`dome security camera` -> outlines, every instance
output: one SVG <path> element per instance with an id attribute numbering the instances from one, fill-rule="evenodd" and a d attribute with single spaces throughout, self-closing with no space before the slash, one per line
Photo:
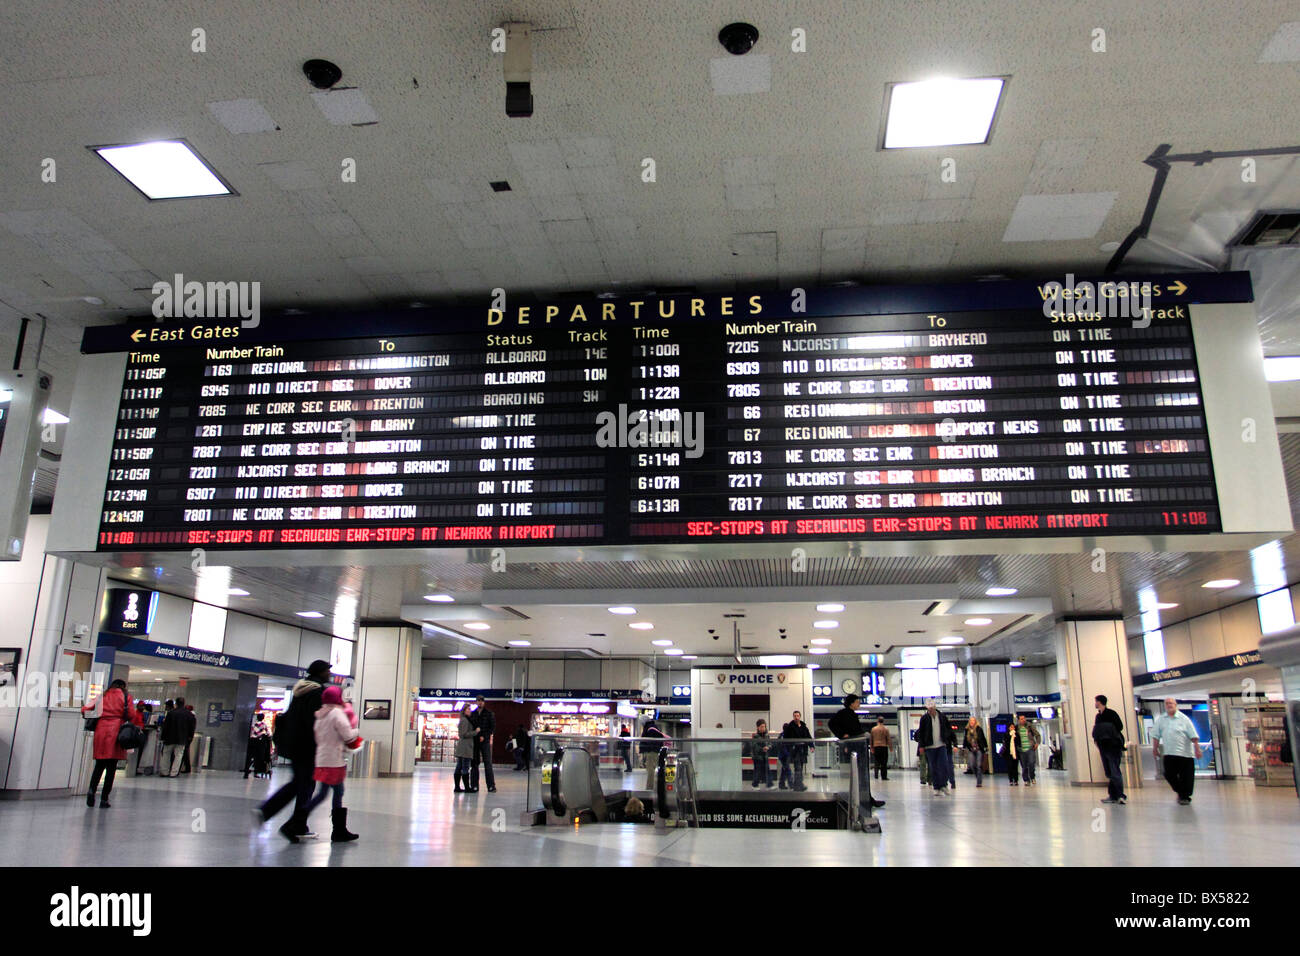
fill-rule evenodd
<path id="1" fill-rule="evenodd" d="M 342 76 L 342 71 L 335 63 L 322 59 L 312 59 L 305 62 L 302 67 L 303 72 L 313 87 L 322 90 L 328 90 L 338 83 Z"/>
<path id="2" fill-rule="evenodd" d="M 759 34 L 755 27 L 747 23 L 735 22 L 723 27 L 718 36 L 719 41 L 728 52 L 737 56 L 746 54 L 753 48 L 757 41 Z"/>

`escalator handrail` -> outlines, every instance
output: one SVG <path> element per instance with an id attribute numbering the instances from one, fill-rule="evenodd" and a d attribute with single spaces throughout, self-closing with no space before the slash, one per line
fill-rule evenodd
<path id="1" fill-rule="evenodd" d="M 562 817 L 565 813 L 567 808 L 561 796 L 561 770 L 564 748 L 560 747 L 555 750 L 552 757 L 551 792 L 552 809 L 555 814 Z"/>

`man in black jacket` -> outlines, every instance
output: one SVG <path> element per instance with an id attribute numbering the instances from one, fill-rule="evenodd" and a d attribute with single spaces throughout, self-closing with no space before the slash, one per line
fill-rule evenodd
<path id="1" fill-rule="evenodd" d="M 1125 745 L 1122 720 L 1118 714 L 1107 706 L 1108 702 L 1106 695 L 1096 695 L 1095 700 L 1096 716 L 1092 733 L 1093 738 L 1098 747 L 1108 784 L 1108 796 L 1102 803 L 1125 805 L 1127 800 L 1123 785 L 1122 761 Z"/>
<path id="2" fill-rule="evenodd" d="M 160 766 L 160 776 L 177 777 L 181 771 L 185 754 L 196 732 L 197 720 L 192 711 L 186 710 L 184 698 L 179 696 L 171 710 L 167 712 L 160 730 L 160 741 L 164 748 L 163 760 Z"/>
<path id="3" fill-rule="evenodd" d="M 783 725 L 781 734 L 782 742 L 779 749 L 780 769 L 779 785 L 781 789 L 789 788 L 795 791 L 807 791 L 807 787 L 803 782 L 803 774 L 807 759 L 813 745 L 811 732 L 802 720 L 800 711 L 794 711 L 790 722 Z M 809 743 L 803 744 L 804 739 Z"/>
<path id="4" fill-rule="evenodd" d="M 470 717 L 476 729 L 474 744 L 474 754 L 472 759 L 470 792 L 476 792 L 479 788 L 479 767 L 481 761 L 484 765 L 484 774 L 489 792 L 496 792 L 492 759 L 492 740 L 496 725 L 494 713 L 486 706 L 485 697 L 479 696 L 476 701 L 478 710 Z"/>
<path id="5" fill-rule="evenodd" d="M 313 793 L 316 750 L 315 732 L 315 715 L 322 705 L 324 687 L 329 682 L 330 662 L 317 659 L 309 665 L 306 677 L 294 685 L 289 706 L 276 721 L 274 741 L 278 752 L 292 762 L 293 777 L 254 812 L 260 823 L 266 823 L 291 801 L 295 800 L 295 809 L 290 819 L 279 830 L 292 843 L 297 843 L 299 838 L 313 836 L 307 827 L 308 807 Z"/>
<path id="6" fill-rule="evenodd" d="M 828 727 L 837 739 L 849 741 L 844 746 L 851 752 L 857 754 L 860 791 L 860 802 L 863 807 L 877 808 L 885 806 L 885 802 L 872 797 L 867 742 L 864 738 L 865 734 L 856 712 L 860 699 L 857 694 L 849 694 L 844 699 L 845 706 L 828 721 Z"/>
<path id="7" fill-rule="evenodd" d="M 916 742 L 923 750 L 928 765 L 930 780 L 936 795 L 942 795 L 948 785 L 955 786 L 952 756 L 952 748 L 956 746 L 957 738 L 948 718 L 939 711 L 935 700 L 929 698 L 926 702 L 927 711 L 922 716 L 916 734 Z"/>

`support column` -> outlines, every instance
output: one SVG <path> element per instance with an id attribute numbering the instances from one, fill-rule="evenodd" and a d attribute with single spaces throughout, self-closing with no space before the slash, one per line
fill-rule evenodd
<path id="1" fill-rule="evenodd" d="M 377 764 L 379 776 L 412 776 L 416 754 L 415 733 L 411 725 L 414 702 L 419 688 L 422 644 L 422 635 L 418 629 L 406 627 L 362 627 L 359 631 L 354 663 L 356 681 L 353 702 L 358 714 L 360 734 L 366 739 L 375 741 L 378 747 Z M 364 719 L 365 700 L 386 700 L 391 702 L 389 720 Z"/>
<path id="2" fill-rule="evenodd" d="M 1129 755 L 1126 772 L 1131 774 L 1130 787 L 1141 787 L 1141 756 L 1140 739 L 1133 714 L 1135 698 L 1128 658 L 1127 643 L 1121 618 L 1068 618 L 1058 621 L 1056 639 L 1066 772 L 1072 785 L 1105 786 L 1106 780 L 1099 753 L 1090 736 L 1095 716 L 1094 696 L 1101 693 L 1107 697 L 1109 707 L 1121 716 Z"/>
<path id="3" fill-rule="evenodd" d="M 1008 664 L 968 664 L 967 669 L 968 699 L 971 711 L 985 720 L 999 714 L 1015 714 L 1012 670 Z"/>

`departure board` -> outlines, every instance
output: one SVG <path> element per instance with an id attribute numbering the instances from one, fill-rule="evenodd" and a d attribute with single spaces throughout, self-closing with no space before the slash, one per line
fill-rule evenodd
<path id="1" fill-rule="evenodd" d="M 98 538 L 98 549 L 441 547 L 856 539 L 999 538 L 1207 533 L 1221 528 L 1190 320 L 1184 307 L 1164 309 L 1143 328 L 1128 319 L 1071 316 L 1067 322 L 1030 309 L 872 315 L 754 315 L 741 297 L 726 316 L 652 302 L 636 314 L 531 316 L 515 311 L 492 312 L 480 327 L 428 334 L 275 341 L 273 328 L 256 344 L 188 340 L 152 349 L 147 338 L 128 354 Z"/>

